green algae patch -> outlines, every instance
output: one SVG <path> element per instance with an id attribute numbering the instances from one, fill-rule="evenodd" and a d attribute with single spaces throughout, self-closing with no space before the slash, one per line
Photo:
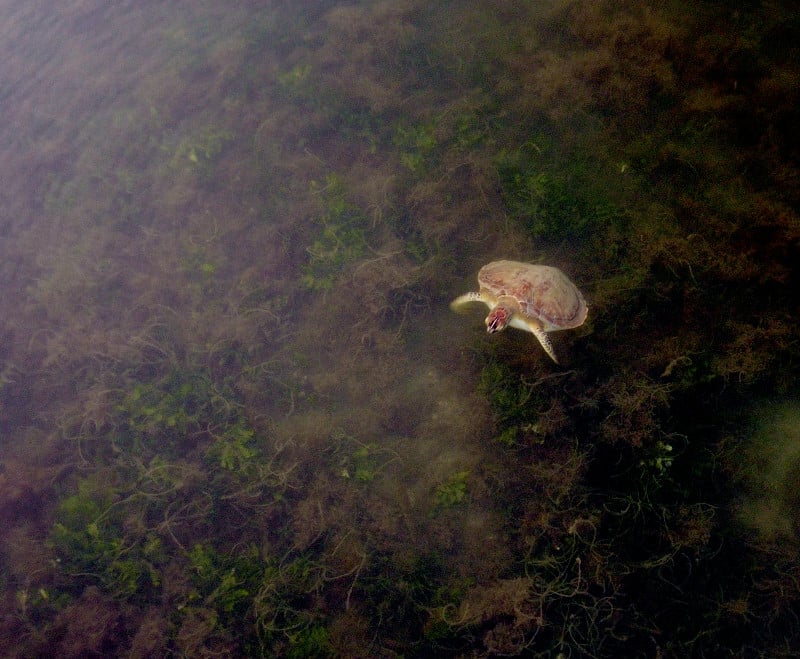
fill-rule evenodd
<path id="1" fill-rule="evenodd" d="M 317 230 L 317 234 L 307 249 L 309 255 L 307 263 L 302 267 L 302 282 L 305 287 L 313 291 L 328 291 L 332 289 L 340 273 L 349 265 L 354 263 L 365 254 L 368 248 L 365 236 L 366 216 L 358 207 L 348 201 L 343 183 L 337 175 L 331 174 L 326 177 L 324 187 L 312 181 L 310 192 L 319 197 L 320 209 L 314 220 Z"/>

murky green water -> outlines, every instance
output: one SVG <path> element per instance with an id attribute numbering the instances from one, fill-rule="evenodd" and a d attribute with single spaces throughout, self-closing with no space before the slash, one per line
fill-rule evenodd
<path id="1" fill-rule="evenodd" d="M 795 417 L 781 401 L 796 399 L 798 287 L 798 22 L 791 3 L 751 3 L 734 11 L 718 4 L 577 2 L 127 2 L 0 2 L 0 463 L 0 584 L 4 590 L 0 635 L 3 656 L 284 656 L 288 657 L 513 656 L 791 656 L 800 643 L 795 608 L 800 598 L 797 517 L 790 512 L 798 473 Z M 589 300 L 589 320 L 579 328 L 551 335 L 561 364 L 553 364 L 532 336 L 514 329 L 488 337 L 478 310 L 460 317 L 447 309 L 451 298 L 475 288 L 479 266 L 500 257 L 553 265 L 567 272 Z"/>

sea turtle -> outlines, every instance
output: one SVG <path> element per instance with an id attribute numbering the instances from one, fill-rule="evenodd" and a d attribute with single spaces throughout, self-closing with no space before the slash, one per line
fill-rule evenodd
<path id="1" fill-rule="evenodd" d="M 554 267 L 506 260 L 488 263 L 478 272 L 479 292 L 469 292 L 456 298 L 450 305 L 453 310 L 459 312 L 471 302 L 483 302 L 491 310 L 485 320 L 489 334 L 500 331 L 509 325 L 533 333 L 549 356 L 557 363 L 559 363 L 546 332 L 578 327 L 586 320 L 588 309 L 583 295 L 561 270 Z"/>

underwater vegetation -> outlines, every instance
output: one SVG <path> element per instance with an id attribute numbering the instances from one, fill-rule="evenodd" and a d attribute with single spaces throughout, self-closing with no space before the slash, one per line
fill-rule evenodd
<path id="1" fill-rule="evenodd" d="M 791 657 L 799 648 L 800 558 L 797 517 L 798 260 L 800 256 L 797 17 L 792 4 L 583 2 L 513 3 L 502 1 L 236 4 L 207 1 L 182 12 L 154 3 L 106 8 L 102 21 L 84 4 L 4 6 L 4 185 L 0 207 L 0 586 L 0 651 L 4 656 L 561 657 Z M 589 319 L 579 331 L 552 334 L 564 367 L 554 367 L 522 332 L 488 340 L 480 327 L 453 321 L 446 304 L 481 265 L 500 256 L 563 266 L 588 297 Z"/>
<path id="2" fill-rule="evenodd" d="M 535 136 L 514 152 L 502 151 L 497 159 L 497 173 L 502 189 L 503 200 L 509 212 L 518 220 L 533 239 L 556 243 L 565 240 L 573 242 L 584 241 L 598 232 L 624 231 L 626 218 L 624 213 L 609 200 L 603 198 L 603 194 L 591 181 L 592 163 L 583 163 L 576 157 L 559 167 L 546 153 L 556 149 L 547 139 L 539 139 Z"/>
<path id="3" fill-rule="evenodd" d="M 367 252 L 367 243 L 364 233 L 368 224 L 366 216 L 355 206 L 346 200 L 345 191 L 340 180 L 332 173 L 326 179 L 323 187 L 312 181 L 310 193 L 320 196 L 323 209 L 319 216 L 315 218 L 319 233 L 307 249 L 309 256 L 308 263 L 304 266 L 302 284 L 313 291 L 331 290 L 338 276 L 344 267 L 355 263 Z"/>
<path id="4" fill-rule="evenodd" d="M 214 170 L 213 165 L 215 160 L 220 156 L 224 149 L 234 139 L 234 134 L 230 131 L 210 126 L 200 131 L 198 135 L 185 138 L 177 145 L 171 160 L 171 165 L 179 170 L 186 170 L 207 178 L 211 176 Z"/>

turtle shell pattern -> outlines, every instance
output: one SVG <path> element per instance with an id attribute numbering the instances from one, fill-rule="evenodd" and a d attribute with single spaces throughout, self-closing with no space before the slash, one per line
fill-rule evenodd
<path id="1" fill-rule="evenodd" d="M 582 294 L 562 271 L 554 267 L 504 260 L 492 262 L 482 267 L 478 274 L 478 280 L 482 290 L 494 297 L 509 296 L 516 299 L 524 316 L 541 321 L 544 331 L 564 330 L 580 326 L 586 319 L 588 308 Z"/>

